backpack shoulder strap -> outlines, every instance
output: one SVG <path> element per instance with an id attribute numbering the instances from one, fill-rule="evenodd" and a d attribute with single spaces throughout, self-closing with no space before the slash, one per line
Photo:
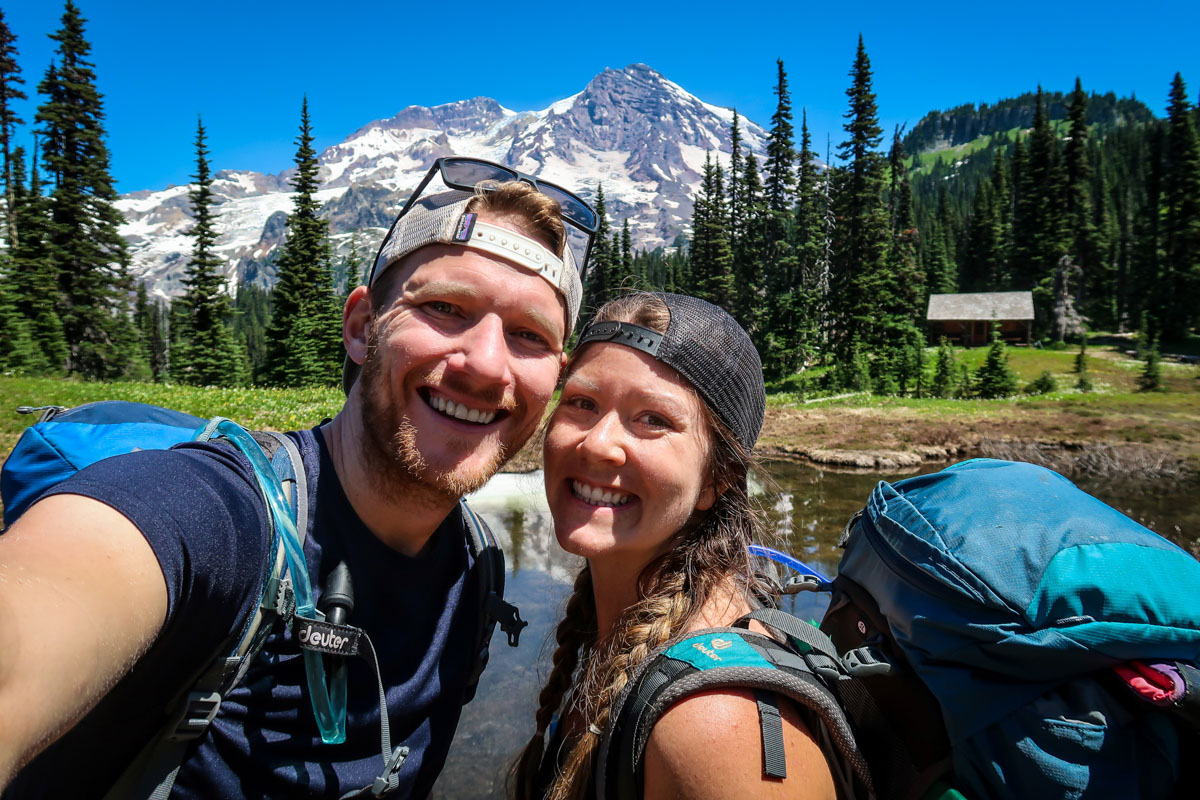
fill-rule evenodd
<path id="1" fill-rule="evenodd" d="M 479 679 L 489 659 L 491 639 L 497 624 L 506 635 L 511 648 L 518 646 L 520 633 L 528 623 L 521 619 L 517 607 L 504 600 L 505 565 L 503 553 L 489 527 L 468 505 L 465 500 L 459 503 L 469 550 L 476 563 L 474 570 L 479 586 L 479 596 L 482 604 L 475 662 L 464 693 L 464 704 L 471 701 L 475 694 Z"/>
<path id="2" fill-rule="evenodd" d="M 123 800 L 127 798 L 167 800 L 189 746 L 204 735 L 218 712 L 224 696 L 243 680 L 250 665 L 260 652 L 273 625 L 262 625 L 265 620 L 288 619 L 295 610 L 295 603 L 288 578 L 283 574 L 286 561 L 282 542 L 272 531 L 272 544 L 264 574 L 260 599 L 239 628 L 222 641 L 201 671 L 189 677 L 184 689 L 169 706 L 177 709 L 159 732 L 141 751 L 105 796 L 104 800 Z M 299 449 L 290 437 L 276 432 L 252 432 L 252 436 L 267 456 L 289 506 L 300 544 L 305 541 L 308 529 L 307 475 Z"/>
<path id="3" fill-rule="evenodd" d="M 663 649 L 644 661 L 613 707 L 612 720 L 601 741 L 597 773 L 597 798 L 604 800 L 631 800 L 641 797 L 645 747 L 655 723 L 674 702 L 698 692 L 716 688 L 743 688 L 755 692 L 764 751 L 764 775 L 778 777 L 786 775 L 782 735 L 782 722 L 775 697 L 782 696 L 794 701 L 820 729 L 812 732 L 828 759 L 841 797 L 872 798 L 875 790 L 867 763 L 856 742 L 854 729 L 841 706 L 838 682 L 853 680 L 839 668 L 836 653 L 831 660 L 821 648 L 802 653 L 765 635 L 738 628 L 717 628 L 696 632 Z"/>

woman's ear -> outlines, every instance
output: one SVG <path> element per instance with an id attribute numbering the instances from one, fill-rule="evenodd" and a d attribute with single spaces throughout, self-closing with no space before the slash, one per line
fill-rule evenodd
<path id="1" fill-rule="evenodd" d="M 714 490 L 714 485 L 712 481 L 708 481 L 702 488 L 697 499 L 696 508 L 697 511 L 706 511 L 712 508 L 715 503 L 717 498 L 725 491 L 723 486 L 720 491 Z"/>

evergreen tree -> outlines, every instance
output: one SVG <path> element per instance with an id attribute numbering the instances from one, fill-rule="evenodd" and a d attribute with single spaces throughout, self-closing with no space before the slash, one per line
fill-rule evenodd
<path id="1" fill-rule="evenodd" d="M 187 310 L 187 330 L 179 332 L 182 345 L 176 352 L 172 365 L 172 375 L 178 380 L 189 384 L 227 386 L 244 384 L 247 378 L 242 358 L 235 345 L 228 323 L 230 313 L 229 300 L 221 273 L 222 261 L 213 251 L 216 239 L 214 201 L 204 126 L 198 118 L 196 138 L 196 172 L 188 194 L 195 223 L 188 234 L 195 241 L 184 281 L 185 288 L 184 303 Z"/>
<path id="2" fill-rule="evenodd" d="M 1142 373 L 1138 378 L 1139 391 L 1164 391 L 1162 377 L 1161 358 L 1159 352 L 1158 341 L 1156 337 L 1152 341 L 1146 356 L 1146 361 Z"/>
<path id="3" fill-rule="evenodd" d="M 891 239 L 885 279 L 881 283 L 888 290 L 879 300 L 886 316 L 887 340 L 898 359 L 895 364 L 908 364 L 909 342 L 920 337 L 918 331 L 918 319 L 923 316 L 928 303 L 928 296 L 924 280 L 925 276 L 919 262 L 919 233 L 917 229 L 907 168 L 904 163 L 906 157 L 897 126 L 889 159 L 891 180 L 889 194 L 889 207 L 891 222 Z M 905 382 L 898 374 L 903 392 Z"/>
<path id="4" fill-rule="evenodd" d="M 624 218 L 620 238 L 620 259 L 622 267 L 622 285 L 632 288 L 640 283 L 636 270 L 628 218 Z"/>
<path id="5" fill-rule="evenodd" d="M 334 385 L 339 381 L 344 352 L 341 335 L 341 311 L 337 305 L 332 276 L 332 250 L 329 239 L 328 221 L 318 217 L 319 206 L 315 197 L 319 164 L 312 144 L 313 138 L 306 96 L 302 104 L 300 132 L 297 138 L 296 175 L 290 182 L 295 191 L 294 209 L 287 222 L 287 236 L 278 260 L 278 280 L 272 297 L 273 310 L 266 336 L 266 375 L 271 383 L 291 386 Z"/>
<path id="6" fill-rule="evenodd" d="M 1163 331 L 1165 336 L 1182 338 L 1190 327 L 1200 320 L 1200 144 L 1182 76 L 1176 72 L 1170 91 L 1164 156 L 1163 183 L 1164 216 L 1163 220 L 1164 260 L 1169 270 L 1167 283 L 1172 296 L 1163 305 Z"/>
<path id="7" fill-rule="evenodd" d="M 740 236 L 744 230 L 745 208 L 743 189 L 744 158 L 742 154 L 742 141 L 738 113 L 734 108 L 730 131 L 731 153 L 728 180 L 728 200 L 731 244 L 735 257 L 735 274 L 742 275 L 737 263 Z"/>
<path id="8" fill-rule="evenodd" d="M 12 259 L 6 251 L 0 251 L 0 373 L 21 375 L 36 370 L 36 362 L 40 356 L 40 352 L 32 340 L 29 322 L 20 312 L 15 301 L 15 292 L 11 279 Z"/>
<path id="9" fill-rule="evenodd" d="M 1074 363 L 1074 372 L 1081 375 L 1087 372 L 1087 336 L 1083 335 L 1080 341 L 1080 349 L 1076 356 Z"/>
<path id="10" fill-rule="evenodd" d="M 612 283 L 614 267 L 614 255 L 611 238 L 611 228 L 608 217 L 605 197 L 602 184 L 598 184 L 594 206 L 598 217 L 597 228 L 590 256 L 584 291 L 584 300 L 581 313 L 581 319 L 589 319 L 606 302 L 613 296 L 616 288 Z"/>
<path id="11" fill-rule="evenodd" d="M 877 149 L 881 140 L 875 97 L 871 87 L 871 66 L 860 35 L 854 64 L 850 73 L 853 81 L 847 92 L 850 104 L 845 127 L 848 137 L 840 146 L 839 157 L 847 165 L 838 171 L 833 200 L 833 212 L 837 223 L 833 232 L 831 271 L 831 305 L 834 312 L 834 354 L 839 359 L 850 358 L 849 344 L 856 340 L 866 341 L 878 355 L 881 347 L 890 345 L 893 331 L 880 317 L 878 299 L 895 291 L 890 281 L 887 259 L 890 236 L 888 210 L 884 202 L 885 164 Z"/>
<path id="12" fill-rule="evenodd" d="M 1065 174 L 1063 170 L 1056 137 L 1043 101 L 1043 94 L 1039 86 L 1033 128 L 1030 135 L 1028 162 L 1021 172 L 1022 184 L 1017 199 L 1018 211 L 1014 220 L 1014 275 L 1019 289 L 1034 289 L 1037 317 L 1042 326 L 1046 324 L 1051 299 L 1049 291 L 1054 271 L 1062 256 L 1066 254 L 1069 245 L 1063 211 L 1063 199 L 1065 192 Z"/>
<path id="13" fill-rule="evenodd" d="M 15 127 L 24 123 L 17 115 L 13 106 L 15 101 L 28 99 L 19 87 L 24 83 L 17 60 L 16 38 L 7 25 L 0 9 L 0 144 L 3 160 L 3 177 L 5 189 L 5 238 L 11 250 L 18 242 L 18 232 L 15 217 L 14 177 L 12 159 L 12 143 Z"/>
<path id="14" fill-rule="evenodd" d="M 255 383 L 266 381 L 266 332 L 270 325 L 270 294 L 257 286 L 239 281 L 234 303 L 235 314 L 233 324 L 236 340 L 239 346 L 245 350 L 251 379 Z"/>
<path id="15" fill-rule="evenodd" d="M 994 322 L 992 330 L 992 340 L 984 364 L 976 371 L 974 385 L 976 395 L 984 399 L 1001 398 L 1014 394 L 1017 388 L 1017 379 L 1009 364 L 1005 344 L 1000 335 L 999 324 Z"/>
<path id="16" fill-rule="evenodd" d="M 1078 296 L 1081 309 L 1089 302 L 1093 287 L 1098 290 L 1104 286 L 1106 269 L 1103 263 L 1104 244 L 1101 238 L 1102 231 L 1097 229 L 1091 194 L 1091 168 L 1088 155 L 1087 97 L 1083 91 L 1080 81 L 1077 77 L 1069 108 L 1070 129 L 1063 155 L 1065 170 L 1065 212 L 1071 253 L 1074 261 L 1083 272 Z"/>
<path id="17" fill-rule="evenodd" d="M 95 75 L 87 58 L 91 48 L 84 36 L 84 20 L 71 0 L 67 0 L 60 29 L 49 37 L 57 43 L 56 63 L 48 69 L 38 91 L 46 97 L 35 117 L 41 125 L 44 165 L 53 180 L 45 245 L 59 284 L 60 315 L 69 349 L 67 371 L 86 378 L 107 379 L 122 377 L 131 366 L 136 348 L 136 336 L 128 310 L 127 246 L 117 230 L 123 219 L 115 204 L 117 197 L 109 171 L 108 153 L 104 140 L 102 97 L 95 87 Z"/>
<path id="18" fill-rule="evenodd" d="M 947 398 L 955 396 L 958 366 L 953 349 L 945 337 L 940 337 L 934 375 L 930 390 L 933 397 Z"/>
<path id="19" fill-rule="evenodd" d="M 771 128 L 767 148 L 766 177 L 765 182 L 767 203 L 770 210 L 782 213 L 791 212 L 795 180 L 794 169 L 795 157 L 790 97 L 783 61 L 777 58 L 776 109 L 771 119 Z"/>
<path id="20" fill-rule="evenodd" d="M 733 258 L 729 243 L 728 224 L 722 173 L 720 165 L 712 161 L 710 152 L 706 157 L 701 188 L 694 204 L 693 223 L 693 239 L 690 255 L 690 270 L 695 295 L 729 310 L 735 310 L 735 291 L 732 267 Z"/>
<path id="21" fill-rule="evenodd" d="M 40 354 L 30 360 L 28 371 L 38 374 L 61 375 L 66 368 L 68 352 L 63 326 L 57 312 L 59 294 L 57 274 L 47 253 L 46 241 L 48 218 L 48 200 L 43 196 L 36 166 L 36 144 L 28 189 L 24 185 L 24 150 L 18 146 L 13 152 L 12 167 L 15 226 L 23 233 L 11 249 L 10 279 L 13 299 L 22 318 L 28 322 L 31 337 Z"/>
<path id="22" fill-rule="evenodd" d="M 156 382 L 165 381 L 168 375 L 166 324 L 166 305 L 159 299 L 150 299 L 144 282 L 139 282 L 135 305 L 135 324 L 138 329 L 143 349 L 143 356 L 149 367 L 152 379 Z"/>

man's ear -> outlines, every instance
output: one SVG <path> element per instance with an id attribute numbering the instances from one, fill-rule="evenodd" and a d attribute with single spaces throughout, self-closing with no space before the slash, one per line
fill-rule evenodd
<path id="1" fill-rule="evenodd" d="M 361 365 L 366 358 L 372 313 L 371 299 L 369 289 L 361 284 L 350 293 L 343 310 L 343 342 L 348 355 L 353 362 Z"/>

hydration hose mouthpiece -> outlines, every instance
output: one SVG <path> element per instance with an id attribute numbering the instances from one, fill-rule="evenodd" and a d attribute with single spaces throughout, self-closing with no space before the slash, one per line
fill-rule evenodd
<path id="1" fill-rule="evenodd" d="M 327 621 L 336 624 L 344 624 L 354 608 L 353 586 L 349 570 L 345 562 L 339 562 L 327 577 L 324 591 L 318 603 L 318 609 L 324 614 Z"/>

